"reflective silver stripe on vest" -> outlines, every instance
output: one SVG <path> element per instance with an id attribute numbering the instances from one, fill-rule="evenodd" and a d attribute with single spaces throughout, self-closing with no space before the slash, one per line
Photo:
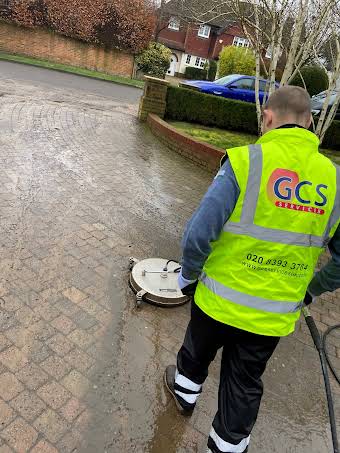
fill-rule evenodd
<path id="1" fill-rule="evenodd" d="M 248 225 L 244 225 L 240 223 L 231 222 L 227 222 L 222 231 L 251 237 L 255 239 L 289 245 L 315 247 L 324 247 L 324 238 L 320 236 L 315 236 L 302 233 L 296 233 L 283 230 L 268 228 L 253 224 Z"/>
<path id="2" fill-rule="evenodd" d="M 324 234 L 325 242 L 329 242 L 329 239 L 330 233 L 332 229 L 338 221 L 340 217 L 340 167 L 336 165 L 335 164 L 336 170 L 336 184 L 337 190 L 334 204 L 332 212 Z"/>
<path id="3" fill-rule="evenodd" d="M 244 199 L 241 217 L 241 224 L 249 224 L 254 222 L 255 214 L 257 206 L 260 189 L 261 180 L 262 174 L 263 156 L 262 149 L 261 145 L 251 145 L 248 147 L 249 153 L 249 173 L 247 183 L 246 191 Z"/>
<path id="4" fill-rule="evenodd" d="M 209 277 L 204 273 L 200 276 L 200 281 L 211 291 L 218 296 L 231 302 L 236 304 L 272 313 L 281 314 L 295 313 L 301 309 L 303 305 L 303 301 L 299 302 L 280 301 L 267 299 L 242 293 L 226 286 Z"/>

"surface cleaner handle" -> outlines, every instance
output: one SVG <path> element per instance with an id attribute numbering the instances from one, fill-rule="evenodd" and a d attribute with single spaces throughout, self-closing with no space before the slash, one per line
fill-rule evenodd
<path id="1" fill-rule="evenodd" d="M 321 351 L 323 347 L 322 344 L 322 339 L 318 329 L 313 318 L 310 313 L 307 307 L 303 307 L 302 311 L 304 315 L 306 323 L 308 327 L 314 343 L 317 350 Z"/>

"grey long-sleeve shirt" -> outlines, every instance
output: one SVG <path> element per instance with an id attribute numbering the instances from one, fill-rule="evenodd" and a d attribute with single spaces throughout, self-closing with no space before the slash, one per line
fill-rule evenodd
<path id="1" fill-rule="evenodd" d="M 190 281 L 198 279 L 206 260 L 211 252 L 211 242 L 217 240 L 226 222 L 229 218 L 234 209 L 240 193 L 240 190 L 236 178 L 228 159 L 221 168 L 207 192 L 203 198 L 200 205 L 187 225 L 182 242 L 183 255 L 182 262 L 182 275 L 184 279 Z M 329 244 L 329 249 L 331 254 L 331 258 L 327 265 L 317 272 L 310 284 L 308 290 L 313 296 L 318 296 L 327 291 L 333 291 L 340 287 L 340 226 Z"/>

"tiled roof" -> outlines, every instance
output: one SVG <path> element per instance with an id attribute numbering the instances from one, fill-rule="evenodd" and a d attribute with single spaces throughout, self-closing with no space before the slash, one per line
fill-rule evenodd
<path id="1" fill-rule="evenodd" d="M 159 39 L 160 43 L 161 42 L 169 48 L 181 51 L 185 51 L 184 43 L 179 43 L 179 42 L 167 39 L 160 36 Z"/>
<path id="2" fill-rule="evenodd" d="M 170 15 L 185 17 L 189 21 L 193 20 L 199 22 L 211 25 L 220 28 L 224 28 L 228 25 L 235 22 L 236 19 L 230 9 L 225 5 L 215 8 L 214 11 L 207 11 L 207 0 L 171 0 L 165 5 L 165 9 L 164 11 Z"/>

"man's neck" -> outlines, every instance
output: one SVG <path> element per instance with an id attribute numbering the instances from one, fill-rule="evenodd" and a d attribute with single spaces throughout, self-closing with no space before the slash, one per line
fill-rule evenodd
<path id="1" fill-rule="evenodd" d="M 289 124 L 285 124 L 278 127 L 275 129 L 291 128 L 297 128 L 306 129 L 302 126 L 294 123 L 287 123 Z"/>

